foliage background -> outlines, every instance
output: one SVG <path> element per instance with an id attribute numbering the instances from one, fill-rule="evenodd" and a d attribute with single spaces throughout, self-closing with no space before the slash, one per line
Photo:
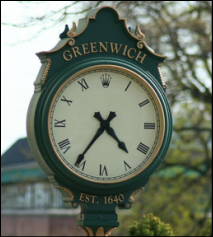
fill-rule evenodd
<path id="1" fill-rule="evenodd" d="M 140 222 L 135 221 L 134 225 L 130 226 L 129 229 L 129 235 L 132 236 L 174 236 L 173 232 L 170 225 L 162 222 L 158 217 L 153 216 L 153 214 L 149 214 L 147 215 L 143 215 Z"/>
<path id="2" fill-rule="evenodd" d="M 34 33 L 25 40 L 35 40 L 35 36 L 49 28 L 60 26 L 62 33 L 65 23 L 71 25 L 71 21 L 85 16 L 86 12 L 91 8 L 105 5 L 114 6 L 120 12 L 121 16 L 127 18 L 128 25 L 133 29 L 139 24 L 142 32 L 146 35 L 145 42 L 158 53 L 169 56 L 162 67 L 162 71 L 168 88 L 167 93 L 173 113 L 174 125 L 173 139 L 168 153 L 164 161 L 157 171 L 150 180 L 144 191 L 138 194 L 132 210 L 119 212 L 120 227 L 114 234 L 115 236 L 126 235 L 129 226 L 133 224 L 135 220 L 140 221 L 143 214 L 152 213 L 166 223 L 170 223 L 176 236 L 210 236 L 212 231 L 210 218 L 212 203 L 211 177 L 212 173 L 212 129 L 211 125 L 212 101 L 211 81 L 212 75 L 211 61 L 212 53 L 211 43 L 212 35 L 212 1 L 88 1 L 67 1 L 55 9 L 51 7 L 43 11 L 36 11 L 31 14 L 26 11 L 22 20 L 18 22 L 5 21 L 1 24 L 23 29 L 29 27 L 34 29 Z M 40 1 L 20 1 L 26 9 L 31 9 L 36 5 L 41 8 L 50 2 Z"/>

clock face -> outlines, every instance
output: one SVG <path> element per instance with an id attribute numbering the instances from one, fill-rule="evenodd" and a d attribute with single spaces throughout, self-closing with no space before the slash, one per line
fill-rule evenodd
<path id="1" fill-rule="evenodd" d="M 115 183 L 122 182 L 134 177 L 139 174 L 151 164 L 158 153 L 163 141 L 165 124 L 162 106 L 156 94 L 150 85 L 136 73 L 118 66 L 105 66 L 95 66 L 82 70 L 66 80 L 57 91 L 53 99 L 49 110 L 48 119 L 48 131 L 51 144 L 58 159 L 62 162 L 65 167 L 75 175 L 89 181 L 99 183 Z"/>

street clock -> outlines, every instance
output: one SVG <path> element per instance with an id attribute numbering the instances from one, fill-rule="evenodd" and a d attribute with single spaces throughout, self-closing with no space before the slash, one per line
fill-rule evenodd
<path id="1" fill-rule="evenodd" d="M 29 107 L 27 122 L 28 140 L 32 151 L 36 159 L 42 168 L 47 174 L 49 179 L 62 193 L 66 204 L 72 208 L 81 207 L 78 223 L 88 235 L 102 236 L 109 234 L 111 230 L 119 225 L 115 211 L 116 206 L 122 209 L 129 209 L 134 199 L 135 194 L 143 188 L 153 173 L 163 160 L 170 144 L 172 129 L 172 121 L 170 107 L 165 92 L 166 86 L 160 71 L 160 66 L 166 57 L 155 53 L 147 45 L 144 40 L 144 36 L 137 26 L 135 35 L 128 29 L 126 19 L 121 18 L 117 10 L 111 7 L 102 7 L 88 12 L 87 16 L 79 21 L 78 28 L 74 23 L 71 29 L 66 26 L 64 32 L 60 34 L 61 39 L 54 49 L 38 53 L 42 66 L 35 82 L 35 91 Z"/>

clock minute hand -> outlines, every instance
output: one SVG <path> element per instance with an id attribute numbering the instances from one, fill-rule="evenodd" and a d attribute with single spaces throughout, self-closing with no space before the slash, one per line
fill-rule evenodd
<path id="1" fill-rule="evenodd" d="M 109 127 L 106 128 L 107 133 L 115 139 L 118 143 L 118 147 L 128 153 L 128 151 L 124 142 L 120 141 L 117 136 L 114 130 L 114 129 L 109 126 Z"/>
<path id="2" fill-rule="evenodd" d="M 84 151 L 83 153 L 79 155 L 75 164 L 75 166 L 78 166 L 84 158 L 84 156 L 86 153 L 98 138 L 98 137 L 102 135 L 105 129 L 102 127 L 100 127 L 97 131 L 95 135 Z"/>
<path id="3" fill-rule="evenodd" d="M 106 121 L 108 122 L 112 122 L 110 121 L 117 116 L 116 113 L 111 111 Z"/>
<path id="4" fill-rule="evenodd" d="M 105 121 L 102 117 L 100 113 L 101 112 L 95 112 L 94 117 L 99 120 L 100 124 L 101 122 L 101 127 L 105 129 L 104 130 L 106 129 L 107 133 L 115 139 L 118 143 L 118 147 L 123 150 L 127 152 L 128 154 L 128 151 L 124 142 L 120 141 L 116 135 L 114 131 L 110 126 L 110 123 L 112 119 L 116 117 L 116 113 L 111 111 L 107 119 Z"/>
<path id="5" fill-rule="evenodd" d="M 100 113 L 101 112 L 95 112 L 94 117 L 100 122 L 102 127 L 105 126 L 106 128 L 107 124 L 109 124 L 110 123 L 112 119 L 116 117 L 116 113 L 111 111 L 107 119 L 105 120 L 103 119 Z"/>

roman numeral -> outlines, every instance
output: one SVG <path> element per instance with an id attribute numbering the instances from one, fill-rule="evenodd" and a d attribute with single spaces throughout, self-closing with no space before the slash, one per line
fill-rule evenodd
<path id="1" fill-rule="evenodd" d="M 67 121 L 65 120 L 59 121 L 55 119 L 56 122 L 55 122 L 54 126 L 57 127 L 65 127 L 66 126 L 65 122 Z"/>
<path id="2" fill-rule="evenodd" d="M 150 148 L 142 143 L 141 142 L 137 148 L 137 150 L 138 150 L 144 154 L 148 154 L 147 153 L 149 149 Z"/>
<path id="3" fill-rule="evenodd" d="M 105 176 L 108 176 L 108 174 L 106 166 L 105 165 L 103 169 L 101 164 L 100 166 L 100 170 L 99 175 L 102 176 L 105 174 Z"/>
<path id="4" fill-rule="evenodd" d="M 129 165 L 124 161 L 125 172 L 126 171 L 129 169 L 131 169 L 130 165 Z M 127 168 L 128 168 L 128 169 L 127 170 Z"/>
<path id="5" fill-rule="evenodd" d="M 132 82 L 130 81 L 125 90 L 126 91 L 127 91 L 129 87 Z"/>
<path id="6" fill-rule="evenodd" d="M 82 87 L 82 91 L 83 91 L 89 88 L 88 84 L 87 83 L 84 78 L 80 80 L 82 81 L 80 82 L 79 80 L 78 82 L 81 86 Z"/>
<path id="7" fill-rule="evenodd" d="M 69 107 L 72 102 L 71 100 L 67 100 L 64 95 L 62 99 L 60 100 L 66 102 L 67 102 L 68 106 L 69 104 Z"/>
<path id="8" fill-rule="evenodd" d="M 59 146 L 62 151 L 64 151 L 63 154 L 65 154 L 71 147 L 71 145 L 68 139 L 66 139 L 58 143 Z"/>
<path id="9" fill-rule="evenodd" d="M 144 101 L 138 104 L 140 105 L 138 106 L 142 107 L 150 102 L 148 99 Z"/>
<path id="10" fill-rule="evenodd" d="M 82 171 L 84 171 L 85 166 L 86 162 L 85 160 L 84 162 L 76 166 L 79 168 L 83 167 L 82 168 Z"/>
<path id="11" fill-rule="evenodd" d="M 144 129 L 155 129 L 155 123 L 144 123 Z"/>

